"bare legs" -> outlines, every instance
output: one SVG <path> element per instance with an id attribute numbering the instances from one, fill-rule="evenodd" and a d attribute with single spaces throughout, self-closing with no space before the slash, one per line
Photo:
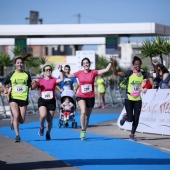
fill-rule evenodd
<path id="1" fill-rule="evenodd" d="M 86 106 L 86 102 L 84 100 L 80 100 L 79 102 L 78 100 L 78 104 L 79 106 L 81 111 L 80 120 L 81 124 L 81 128 L 82 130 L 86 130 L 88 125 L 90 116 L 92 111 L 92 108 L 87 108 Z"/>
<path id="2" fill-rule="evenodd" d="M 16 136 L 20 135 L 19 134 L 19 124 L 23 124 L 25 120 L 27 106 L 19 107 L 17 103 L 13 102 L 10 102 L 10 105 L 13 116 L 13 124 Z"/>
<path id="3" fill-rule="evenodd" d="M 40 108 L 39 106 L 40 120 L 40 126 L 43 127 L 44 127 L 45 120 L 47 120 L 46 126 L 47 132 L 51 133 L 50 132 L 52 127 L 52 122 L 54 115 L 54 111 L 48 111 L 46 107 L 45 106 L 41 106 Z"/>
<path id="4" fill-rule="evenodd" d="M 98 91 L 98 106 L 100 109 L 101 105 L 101 99 L 102 97 L 103 107 L 101 108 L 105 108 L 105 93 L 99 93 Z"/>

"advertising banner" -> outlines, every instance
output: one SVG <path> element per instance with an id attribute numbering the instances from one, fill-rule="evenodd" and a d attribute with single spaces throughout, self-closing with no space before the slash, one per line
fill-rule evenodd
<path id="1" fill-rule="evenodd" d="M 83 58 L 87 57 L 91 61 L 91 65 L 90 67 L 91 69 L 95 69 L 95 52 L 93 51 L 76 51 L 76 56 L 59 56 L 61 55 L 55 56 L 49 56 L 48 58 L 48 62 L 49 64 L 53 64 L 55 65 L 55 69 L 52 74 L 54 77 L 58 77 L 60 74 L 59 70 L 57 69 L 59 64 L 63 66 L 64 67 L 65 65 L 69 65 L 71 69 L 71 72 L 69 73 L 73 73 L 79 70 L 83 69 L 81 65 L 81 62 Z"/>
<path id="2" fill-rule="evenodd" d="M 140 118 L 139 123 L 137 130 L 139 132 L 153 133 L 156 134 L 170 135 L 170 89 L 151 89 L 144 93 L 146 94 L 142 93 L 142 106 Z M 132 123 L 126 121 L 124 125 L 122 126 L 120 126 L 120 118 L 121 120 L 123 114 L 127 112 L 126 111 L 124 107 L 119 118 L 117 122 L 117 125 L 122 129 L 131 130 L 132 126 Z"/>

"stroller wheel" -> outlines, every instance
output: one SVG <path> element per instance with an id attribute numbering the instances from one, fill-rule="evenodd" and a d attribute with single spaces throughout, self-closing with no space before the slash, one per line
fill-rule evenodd
<path id="1" fill-rule="evenodd" d="M 77 128 L 77 122 L 75 122 L 75 128 Z"/>
<path id="2" fill-rule="evenodd" d="M 58 127 L 61 128 L 62 122 L 61 124 L 61 120 L 59 120 Z"/>
<path id="3" fill-rule="evenodd" d="M 64 122 L 64 127 L 68 127 L 69 125 L 68 121 Z"/>
<path id="4" fill-rule="evenodd" d="M 61 124 L 59 122 L 58 127 L 61 128 Z"/>

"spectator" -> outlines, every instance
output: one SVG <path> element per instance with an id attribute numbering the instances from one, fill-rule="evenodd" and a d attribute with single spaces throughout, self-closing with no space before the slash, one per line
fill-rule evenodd
<path id="1" fill-rule="evenodd" d="M 159 74 L 161 78 L 161 80 L 159 84 L 159 88 L 164 89 L 169 89 L 170 87 L 170 74 L 167 68 L 162 64 L 159 64 L 157 65 L 158 69 L 159 71 L 160 69 Z"/>
<path id="2" fill-rule="evenodd" d="M 68 79 L 70 79 L 70 81 L 71 85 L 70 83 L 71 90 L 74 90 L 75 94 L 78 88 L 78 84 L 76 78 L 72 77 Z M 69 78 L 66 76 L 66 74 L 70 74 L 70 72 L 71 70 L 69 65 L 65 65 L 64 70 L 64 80 Z M 61 94 L 63 92 L 65 84 L 63 80 L 62 82 L 60 82 L 58 86 L 57 87 L 57 88 L 60 92 Z M 57 77 L 60 78 L 60 77 L 61 76 Z"/>
<path id="3" fill-rule="evenodd" d="M 106 86 L 106 81 L 104 79 L 102 74 L 99 74 L 98 77 L 97 81 L 97 85 L 98 99 L 98 108 L 101 108 L 101 96 L 102 98 L 103 103 L 102 108 L 104 109 L 106 104 L 105 101 Z"/>

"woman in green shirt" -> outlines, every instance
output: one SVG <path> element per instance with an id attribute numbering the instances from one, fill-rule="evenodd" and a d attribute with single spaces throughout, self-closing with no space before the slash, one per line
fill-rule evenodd
<path id="1" fill-rule="evenodd" d="M 101 96 L 102 98 L 103 103 L 102 107 L 104 110 L 105 106 L 105 97 L 106 87 L 106 83 L 104 79 L 102 74 L 101 73 L 98 77 L 96 84 L 97 83 L 98 100 L 98 108 L 101 108 Z"/>
<path id="2" fill-rule="evenodd" d="M 15 59 L 14 63 L 15 67 L 15 71 L 14 71 L 10 73 L 3 79 L 2 84 L 3 85 L 2 87 L 4 91 L 5 94 L 9 93 L 9 102 L 13 117 L 13 124 L 16 136 L 15 141 L 16 142 L 20 142 L 19 125 L 19 124 L 23 124 L 25 120 L 25 117 L 28 103 L 29 89 L 32 86 L 31 83 L 31 75 L 23 70 L 24 64 L 24 60 L 29 55 L 31 54 L 27 54 L 27 56 L 23 58 L 24 57 L 19 57 Z M 5 88 L 7 84 L 10 84 L 10 92 Z"/>

